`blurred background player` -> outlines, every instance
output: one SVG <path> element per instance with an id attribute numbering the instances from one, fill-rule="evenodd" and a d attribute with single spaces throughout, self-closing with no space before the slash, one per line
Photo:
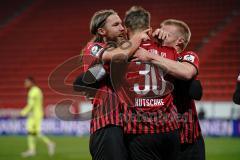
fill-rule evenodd
<path id="1" fill-rule="evenodd" d="M 47 146 L 49 155 L 51 156 L 54 154 L 55 150 L 55 143 L 54 143 L 45 136 L 41 134 L 41 123 L 44 115 L 43 110 L 43 95 L 41 89 L 36 85 L 35 80 L 31 77 L 27 77 L 24 82 L 25 87 L 28 91 L 27 101 L 27 105 L 23 108 L 21 112 L 21 116 L 27 116 L 26 126 L 27 134 L 28 134 L 27 139 L 28 148 L 27 151 L 23 152 L 22 155 L 24 157 L 34 156 L 36 153 L 36 138 L 38 138 L 42 140 Z"/>
<path id="2" fill-rule="evenodd" d="M 235 104 L 239 104 L 240 106 L 240 75 L 239 73 L 237 80 L 236 89 L 233 96 L 233 101 Z"/>

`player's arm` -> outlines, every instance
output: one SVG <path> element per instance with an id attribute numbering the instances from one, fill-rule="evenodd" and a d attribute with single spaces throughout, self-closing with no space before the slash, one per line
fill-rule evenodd
<path id="1" fill-rule="evenodd" d="M 90 97 L 94 97 L 98 88 L 100 87 L 100 81 L 96 80 L 96 78 L 91 74 L 87 71 L 86 73 L 83 73 L 76 78 L 73 84 L 73 89 L 78 92 L 80 92 L 85 96 Z"/>
<path id="2" fill-rule="evenodd" d="M 200 80 L 195 80 L 194 77 L 198 74 L 197 67 L 191 63 L 187 62 L 183 62 L 175 61 L 162 57 L 158 56 L 154 56 L 155 59 L 152 60 L 152 63 L 164 68 L 167 69 L 168 74 L 169 74 L 178 79 L 189 80 L 190 80 L 190 85 L 188 89 L 188 94 L 191 99 L 200 100 L 202 97 L 202 86 Z"/>
<path id="3" fill-rule="evenodd" d="M 189 58 L 187 58 L 188 54 L 184 55 L 183 56 L 183 60 L 180 60 L 180 62 L 161 57 L 161 56 L 149 53 L 149 52 L 142 48 L 139 48 L 135 54 L 134 55 L 134 61 L 139 61 L 137 60 L 145 61 L 149 61 L 167 70 L 169 74 L 173 76 L 178 79 L 190 80 L 189 95 L 191 99 L 200 100 L 202 96 L 202 86 L 200 80 L 196 80 L 192 78 L 198 73 L 196 73 L 198 66 L 198 57 L 190 57 L 196 55 L 193 53 L 188 53 L 191 54 Z"/>
<path id="4" fill-rule="evenodd" d="M 94 43 L 90 42 L 92 43 L 88 43 L 86 47 L 83 49 L 82 56 L 82 63 L 84 71 L 83 73 L 76 77 L 73 83 L 73 90 L 79 92 L 80 92 L 86 96 L 94 96 L 97 90 L 100 86 L 100 81 L 106 77 L 107 73 L 106 69 L 100 61 L 100 58 L 104 51 L 104 45 L 100 43 Z"/>
<path id="5" fill-rule="evenodd" d="M 236 89 L 233 95 L 233 102 L 240 105 L 240 75 L 239 73 L 237 84 L 236 85 Z"/>
<path id="6" fill-rule="evenodd" d="M 197 71 L 196 67 L 195 67 L 191 64 L 187 62 L 181 62 L 175 61 L 162 57 L 155 55 L 153 55 L 151 62 L 163 68 L 166 68 L 169 74 L 179 79 L 188 80 L 192 79 L 196 74 L 197 76 Z"/>
<path id="7" fill-rule="evenodd" d="M 25 116 L 31 111 L 32 107 L 33 106 L 27 105 L 21 110 L 20 114 L 21 116 Z"/>
<path id="8" fill-rule="evenodd" d="M 105 62 L 109 62 L 113 60 L 115 61 L 119 60 L 123 60 L 127 59 L 132 56 L 135 51 L 137 50 L 140 45 L 143 39 L 144 40 L 149 39 L 149 35 L 148 37 L 147 32 L 149 32 L 150 29 L 148 29 L 141 32 L 137 33 L 128 41 L 124 42 L 121 46 L 116 48 L 106 49 L 102 55 L 102 61 Z"/>
<path id="9" fill-rule="evenodd" d="M 144 31 L 137 34 L 135 34 L 131 40 L 124 43 L 123 43 L 121 47 L 113 48 L 107 48 L 107 49 L 102 46 L 98 44 L 91 44 L 89 47 L 88 45 L 84 51 L 83 49 L 83 54 L 86 55 L 90 55 L 96 58 L 96 59 L 100 59 L 105 62 L 111 61 L 112 59 L 117 60 L 121 59 L 122 60 L 131 56 L 139 46 L 143 38 L 144 39 L 149 38 L 147 34 L 146 33 L 150 30 L 148 29 Z M 98 63 L 95 62 L 91 62 L 91 64 L 87 70 L 86 68 L 84 73 L 78 76 L 75 80 L 73 84 L 73 89 L 76 91 L 87 91 L 82 89 L 85 87 L 89 88 L 87 87 L 98 89 L 100 84 L 100 81 L 106 77 L 107 73 L 107 72 L 103 65 L 98 60 Z M 83 56 L 83 63 L 87 64 L 90 62 L 86 62 Z"/>
<path id="10" fill-rule="evenodd" d="M 191 99 L 197 100 L 201 100 L 203 94 L 203 90 L 200 80 L 192 79 L 190 83 L 190 85 L 188 89 L 188 94 Z"/>
<path id="11" fill-rule="evenodd" d="M 21 110 L 20 115 L 22 116 L 26 116 L 32 109 L 35 103 L 35 97 L 32 95 L 31 94 L 28 98 L 27 105 Z"/>
<path id="12" fill-rule="evenodd" d="M 137 53 L 133 56 L 137 57 L 137 60 L 140 60 L 149 61 L 154 64 L 157 65 L 162 68 L 166 69 L 170 75 L 174 76 L 176 78 L 185 80 L 189 80 L 193 78 L 198 73 L 197 68 L 197 67 L 188 61 L 183 61 L 181 62 L 168 59 L 155 54 L 153 54 L 144 49 L 140 48 L 142 49 L 137 50 Z M 191 62 L 191 59 L 190 60 Z"/>
<path id="13" fill-rule="evenodd" d="M 84 73 L 83 73 L 77 77 L 73 83 L 73 87 L 75 91 L 81 91 L 82 89 L 82 87 L 87 87 L 94 88 L 98 89 L 100 84 L 100 82 L 96 80 L 94 76 L 89 74 L 88 72 Z"/>

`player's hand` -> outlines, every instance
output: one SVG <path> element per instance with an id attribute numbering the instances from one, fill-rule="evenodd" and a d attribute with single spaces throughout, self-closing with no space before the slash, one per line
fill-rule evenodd
<path id="1" fill-rule="evenodd" d="M 170 34 L 166 31 L 160 28 L 156 29 L 152 34 L 152 36 L 160 41 L 162 41 L 166 39 L 169 35 Z"/>
<path id="2" fill-rule="evenodd" d="M 150 28 L 148 29 L 147 29 L 143 31 L 137 33 L 133 36 L 134 40 L 135 38 L 141 43 L 143 41 L 149 40 L 150 38 L 148 34 L 151 30 Z"/>
<path id="3" fill-rule="evenodd" d="M 19 117 L 22 118 L 26 117 L 26 114 L 22 113 L 24 112 L 19 110 L 17 113 L 17 116 L 15 117 Z"/>
<path id="4" fill-rule="evenodd" d="M 142 39 L 142 41 L 150 40 L 149 33 L 151 30 L 152 29 L 147 29 L 145 30 L 141 32 L 140 31 L 140 35 Z"/>
<path id="5" fill-rule="evenodd" d="M 239 73 L 237 80 L 239 83 L 240 81 L 240 75 Z"/>
<path id="6" fill-rule="evenodd" d="M 139 48 L 135 53 L 133 56 L 133 57 L 132 61 L 136 62 L 137 61 L 146 61 L 144 62 L 149 61 L 152 59 L 149 57 L 149 55 L 150 53 L 145 49 L 141 47 L 139 47 Z"/>

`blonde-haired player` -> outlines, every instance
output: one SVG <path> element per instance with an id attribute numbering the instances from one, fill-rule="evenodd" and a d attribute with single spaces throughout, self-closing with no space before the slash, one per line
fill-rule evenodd
<path id="1" fill-rule="evenodd" d="M 193 99 L 200 100 L 202 94 L 200 82 L 197 77 L 199 69 L 199 59 L 196 53 L 192 51 L 187 51 L 186 48 L 190 40 L 191 36 L 191 32 L 189 26 L 184 22 L 180 20 L 174 19 L 166 19 L 160 24 L 160 28 L 155 31 L 153 36 L 157 36 L 159 40 L 162 40 L 162 45 L 171 47 L 175 48 L 179 55 L 177 60 L 182 63 L 171 62 L 158 57 L 158 59 L 154 62 L 160 66 L 165 66 L 168 70 L 174 74 L 171 74 L 177 78 L 174 85 L 175 89 L 174 94 L 174 101 L 178 111 L 179 115 L 179 129 L 181 144 L 181 151 L 179 155 L 178 160 L 205 160 L 205 146 L 201 131 L 197 113 L 195 103 Z"/>

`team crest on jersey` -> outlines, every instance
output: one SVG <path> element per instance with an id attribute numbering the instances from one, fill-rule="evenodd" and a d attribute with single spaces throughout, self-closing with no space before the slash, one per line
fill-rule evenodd
<path id="1" fill-rule="evenodd" d="M 185 55 L 183 58 L 183 60 L 189 61 L 193 63 L 195 58 L 193 55 Z"/>
<path id="2" fill-rule="evenodd" d="M 91 54 L 95 56 L 99 56 L 100 52 L 101 53 L 103 49 L 103 47 L 97 44 L 93 44 L 95 45 L 91 48 Z"/>

